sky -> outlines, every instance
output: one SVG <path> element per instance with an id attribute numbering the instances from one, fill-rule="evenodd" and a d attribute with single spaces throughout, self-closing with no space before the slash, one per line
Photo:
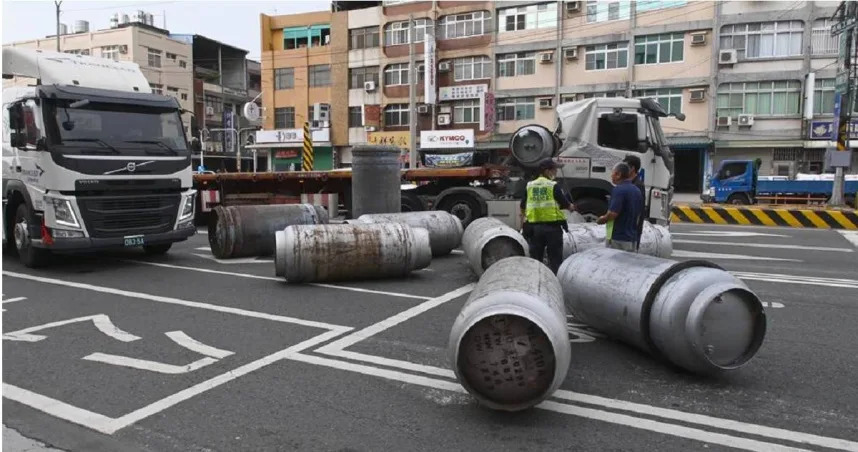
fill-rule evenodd
<path id="1" fill-rule="evenodd" d="M 75 20 L 88 20 L 92 31 L 109 28 L 109 20 L 113 13 L 131 14 L 138 10 L 143 10 L 154 15 L 155 26 L 162 27 L 166 18 L 166 28 L 173 34 L 199 34 L 248 51 L 248 58 L 259 60 L 260 48 L 259 14 L 289 14 L 312 11 L 330 10 L 330 1 L 316 0 L 254 1 L 235 0 L 231 1 L 199 0 L 163 1 L 154 0 L 99 1 L 64 0 L 61 5 L 61 21 L 71 29 Z M 2 0 L 2 43 L 41 38 L 55 34 L 56 28 L 54 2 L 50 0 L 18 1 Z"/>

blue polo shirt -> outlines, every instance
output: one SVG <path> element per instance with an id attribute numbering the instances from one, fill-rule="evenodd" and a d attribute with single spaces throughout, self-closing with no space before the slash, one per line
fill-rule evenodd
<path id="1" fill-rule="evenodd" d="M 613 189 L 610 202 L 609 211 L 619 214 L 614 221 L 611 239 L 619 241 L 636 242 L 638 231 L 638 219 L 642 214 L 643 198 L 639 188 L 634 185 L 631 181 L 623 181 Z"/>

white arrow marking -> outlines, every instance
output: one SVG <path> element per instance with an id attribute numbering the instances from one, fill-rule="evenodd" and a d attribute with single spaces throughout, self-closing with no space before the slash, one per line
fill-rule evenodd
<path id="1" fill-rule="evenodd" d="M 705 230 L 707 231 L 685 232 L 672 232 L 672 235 L 681 236 L 698 236 L 721 237 L 791 237 L 787 235 L 755 232 L 729 231 Z"/>
<path id="2" fill-rule="evenodd" d="M 673 240 L 674 244 L 678 243 L 691 244 L 701 244 L 719 246 L 726 246 L 749 247 L 759 248 L 782 249 L 795 249 L 800 250 L 823 251 L 840 252 L 851 253 L 855 250 L 848 248 L 843 248 L 821 247 L 796 245 L 778 244 L 743 243 L 739 242 L 722 242 L 695 240 Z"/>
<path id="3" fill-rule="evenodd" d="M 674 250 L 671 255 L 673 257 L 709 259 L 750 260 L 777 261 L 803 262 L 796 259 L 777 258 L 773 258 L 761 256 L 755 256 L 732 254 L 713 253 L 682 250 Z"/>
<path id="4" fill-rule="evenodd" d="M 168 337 L 179 345 L 195 352 L 209 357 L 221 359 L 234 354 L 234 352 L 220 349 L 201 343 L 190 337 L 185 333 L 181 331 L 173 331 L 165 333 Z"/>
<path id="5" fill-rule="evenodd" d="M 115 326 L 107 315 L 103 314 L 97 314 L 95 315 L 87 316 L 49 323 L 24 329 L 18 331 L 7 333 L 1 337 L 5 340 L 35 342 L 43 340 L 47 337 L 43 335 L 29 334 L 34 332 L 74 323 L 92 321 L 96 328 L 104 334 L 122 342 L 131 342 L 141 339 L 140 337 L 133 335 L 122 330 Z"/>
<path id="6" fill-rule="evenodd" d="M 271 259 L 246 258 L 224 259 L 218 259 L 211 255 L 208 255 L 196 253 L 192 253 L 193 255 L 204 258 L 209 259 L 221 264 L 249 264 L 268 263 L 272 263 L 275 261 Z"/>
<path id="7" fill-rule="evenodd" d="M 81 359 L 132 368 L 166 374 L 181 374 L 194 371 L 218 361 L 216 358 L 207 357 L 183 366 L 179 366 L 152 361 L 126 357 L 122 356 L 97 352 L 86 356 Z"/>

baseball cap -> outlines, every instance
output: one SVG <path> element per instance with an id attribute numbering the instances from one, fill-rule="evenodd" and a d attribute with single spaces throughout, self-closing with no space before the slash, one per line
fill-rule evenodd
<path id="1" fill-rule="evenodd" d="M 551 159 L 545 159 L 540 162 L 538 166 L 539 170 L 541 171 L 558 168 L 559 166 L 556 162 Z"/>

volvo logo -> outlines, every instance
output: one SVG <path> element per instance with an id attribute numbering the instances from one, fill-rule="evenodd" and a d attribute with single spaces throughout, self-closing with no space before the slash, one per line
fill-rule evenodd
<path id="1" fill-rule="evenodd" d="M 140 167 L 145 166 L 151 164 L 155 162 L 154 160 L 149 160 L 151 161 L 146 161 L 138 163 L 134 162 L 129 162 L 123 167 L 113 170 L 104 172 L 103 175 L 109 175 L 118 173 L 122 172 L 133 173 Z"/>
<path id="2" fill-rule="evenodd" d="M 136 163 L 134 162 L 129 162 L 126 166 L 126 170 L 131 173 L 133 173 L 135 170 L 136 172 Z"/>

